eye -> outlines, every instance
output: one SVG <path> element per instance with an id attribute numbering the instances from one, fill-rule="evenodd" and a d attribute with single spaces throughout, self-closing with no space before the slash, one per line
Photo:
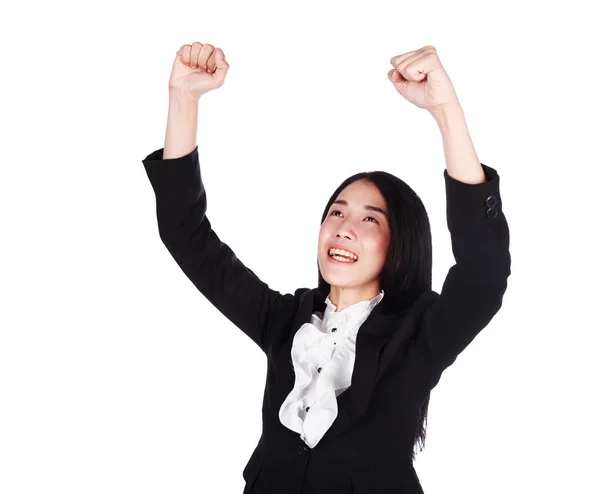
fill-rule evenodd
<path id="1" fill-rule="evenodd" d="M 338 210 L 333 210 L 330 214 L 330 216 L 335 215 L 335 213 L 340 213 L 340 211 Z M 375 223 L 380 223 L 373 217 L 369 216 L 365 218 L 368 218 L 372 219 Z"/>

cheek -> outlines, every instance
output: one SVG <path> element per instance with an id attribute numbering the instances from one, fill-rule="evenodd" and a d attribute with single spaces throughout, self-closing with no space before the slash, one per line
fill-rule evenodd
<path id="1" fill-rule="evenodd" d="M 389 240 L 384 236 L 378 236 L 374 237 L 370 243 L 369 249 L 373 256 L 377 258 L 382 262 L 384 262 L 387 255 L 389 244 Z"/>
<path id="2" fill-rule="evenodd" d="M 322 224 L 319 231 L 319 241 L 320 243 L 324 242 L 332 236 L 332 231 L 333 225 L 329 222 L 326 220 Z"/>
<path id="3" fill-rule="evenodd" d="M 320 229 L 319 231 L 318 240 L 318 244 L 319 252 L 321 251 L 326 241 L 329 237 L 327 227 L 323 224 Z"/>
<path id="4" fill-rule="evenodd" d="M 380 243 L 380 251 L 383 256 L 386 256 L 388 252 L 389 246 L 389 239 L 384 237 Z"/>

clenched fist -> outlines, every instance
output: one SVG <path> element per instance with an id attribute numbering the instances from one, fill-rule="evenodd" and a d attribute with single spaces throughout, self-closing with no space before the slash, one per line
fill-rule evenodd
<path id="1" fill-rule="evenodd" d="M 388 77 L 398 92 L 406 99 L 418 107 L 433 112 L 443 107 L 459 103 L 454 87 L 438 56 L 437 51 L 433 46 L 427 45 L 420 49 L 392 57 L 390 61 L 394 68 L 388 72 Z"/>
<path id="2" fill-rule="evenodd" d="M 222 86 L 224 82 L 229 66 L 225 59 L 223 52 L 220 48 L 215 49 L 213 45 L 196 42 L 190 44 L 183 45 L 177 52 L 169 82 L 169 89 L 190 98 L 198 98 L 211 90 Z"/>

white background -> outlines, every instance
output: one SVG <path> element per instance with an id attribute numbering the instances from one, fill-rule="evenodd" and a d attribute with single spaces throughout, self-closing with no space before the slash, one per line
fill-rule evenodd
<path id="1" fill-rule="evenodd" d="M 198 143 L 210 219 L 215 231 L 260 278 L 283 293 L 317 285 L 316 254 L 320 215 L 330 194 L 345 177 L 364 170 L 382 169 L 403 178 L 421 197 L 430 215 L 434 246 L 434 289 L 439 291 L 454 260 L 445 216 L 444 157 L 440 131 L 430 115 L 400 97 L 387 77 L 391 57 L 432 44 L 459 95 L 479 160 L 497 170 L 511 237 L 512 273 L 501 311 L 445 373 L 432 393 L 426 446 L 414 463 L 426 494 L 600 492 L 597 470 L 600 453 L 598 278 L 600 196 L 598 192 L 598 32 L 591 2 L 354 2 L 289 2 L 50 2 L 3 8 L 1 100 L 2 149 L 1 170 L 0 491 L 4 494 L 79 493 L 242 493 L 242 471 L 261 434 L 261 413 L 267 358 L 253 342 L 225 318 L 192 286 L 159 239 L 155 213 L 155 198 L 141 160 L 164 145 L 170 71 L 177 49 L 196 40 L 222 48 L 231 67 L 224 85 L 200 100 Z"/>

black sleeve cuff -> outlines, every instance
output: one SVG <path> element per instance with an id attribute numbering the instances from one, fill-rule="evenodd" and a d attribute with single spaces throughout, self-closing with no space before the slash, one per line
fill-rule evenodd
<path id="1" fill-rule="evenodd" d="M 198 145 L 190 153 L 179 158 L 163 159 L 164 148 L 159 149 L 154 151 L 148 155 L 142 161 L 157 198 L 169 201 L 177 200 L 188 201 L 194 198 L 198 192 L 198 186 L 202 187 L 201 181 L 198 152 Z"/>
<path id="2" fill-rule="evenodd" d="M 502 209 L 502 202 L 499 187 L 499 175 L 495 169 L 481 163 L 487 181 L 477 184 L 470 184 L 462 182 L 451 177 L 446 169 L 444 173 L 447 202 L 447 222 L 450 232 L 457 227 L 467 227 L 480 226 L 500 220 L 503 214 Z"/>

